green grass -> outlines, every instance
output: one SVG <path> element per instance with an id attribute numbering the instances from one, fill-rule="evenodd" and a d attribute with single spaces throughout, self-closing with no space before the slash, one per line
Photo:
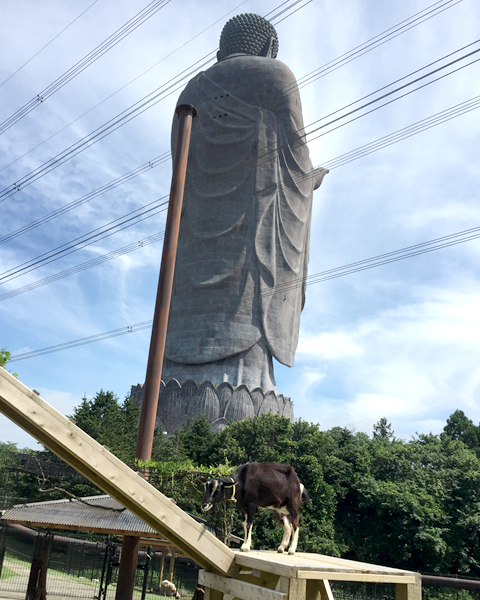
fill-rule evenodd
<path id="1" fill-rule="evenodd" d="M 2 571 L 0 578 L 0 580 L 4 580 L 9 578 L 14 577 L 18 575 L 15 571 L 5 566 L 3 566 Z"/>

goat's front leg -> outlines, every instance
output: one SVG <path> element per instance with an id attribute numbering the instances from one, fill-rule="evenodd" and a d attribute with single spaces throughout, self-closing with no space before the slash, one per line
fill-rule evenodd
<path id="1" fill-rule="evenodd" d="M 289 519 L 287 515 L 284 515 L 282 521 L 283 519 L 284 529 L 284 533 L 282 541 L 279 547 L 278 548 L 278 552 L 282 554 L 285 550 L 289 542 L 292 530 L 292 526 Z"/>
<path id="2" fill-rule="evenodd" d="M 242 552 L 246 552 L 250 551 L 251 547 L 251 536 L 255 511 L 248 511 L 243 513 L 244 521 L 243 519 L 244 537 L 244 542 L 240 549 Z"/>

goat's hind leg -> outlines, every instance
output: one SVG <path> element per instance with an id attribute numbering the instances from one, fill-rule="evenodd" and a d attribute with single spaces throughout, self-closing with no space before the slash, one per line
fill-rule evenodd
<path id="1" fill-rule="evenodd" d="M 288 545 L 292 531 L 292 526 L 290 522 L 289 517 L 286 515 L 283 516 L 284 533 L 282 541 L 279 547 L 278 548 L 278 552 L 283 554 L 285 550 Z"/>
<path id="2" fill-rule="evenodd" d="M 288 551 L 288 554 L 291 555 L 295 554 L 297 547 L 298 543 L 299 531 L 298 523 L 297 526 L 293 525 L 292 524 L 293 534 L 292 542 Z"/>

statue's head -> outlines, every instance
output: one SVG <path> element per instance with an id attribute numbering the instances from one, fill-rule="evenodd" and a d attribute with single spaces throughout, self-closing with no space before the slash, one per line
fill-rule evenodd
<path id="1" fill-rule="evenodd" d="M 240 53 L 257 56 L 262 56 L 276 58 L 279 46 L 277 33 L 272 24 L 264 18 L 258 15 L 250 13 L 238 15 L 230 19 L 225 25 L 222 31 L 220 39 L 220 47 L 217 57 L 219 61 L 224 59 L 231 54 Z"/>

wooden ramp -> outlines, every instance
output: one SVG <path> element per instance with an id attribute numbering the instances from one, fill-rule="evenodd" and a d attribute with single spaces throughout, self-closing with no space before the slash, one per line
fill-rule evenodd
<path id="1" fill-rule="evenodd" d="M 127 466 L 4 369 L 0 367 L 0 411 L 70 465 L 197 562 L 203 568 L 198 581 L 205 586 L 205 600 L 231 600 L 236 597 L 242 600 L 333 600 L 329 580 L 395 583 L 397 600 L 421 600 L 421 576 L 417 573 L 313 554 L 298 553 L 293 556 L 264 551 L 234 552 Z"/>

